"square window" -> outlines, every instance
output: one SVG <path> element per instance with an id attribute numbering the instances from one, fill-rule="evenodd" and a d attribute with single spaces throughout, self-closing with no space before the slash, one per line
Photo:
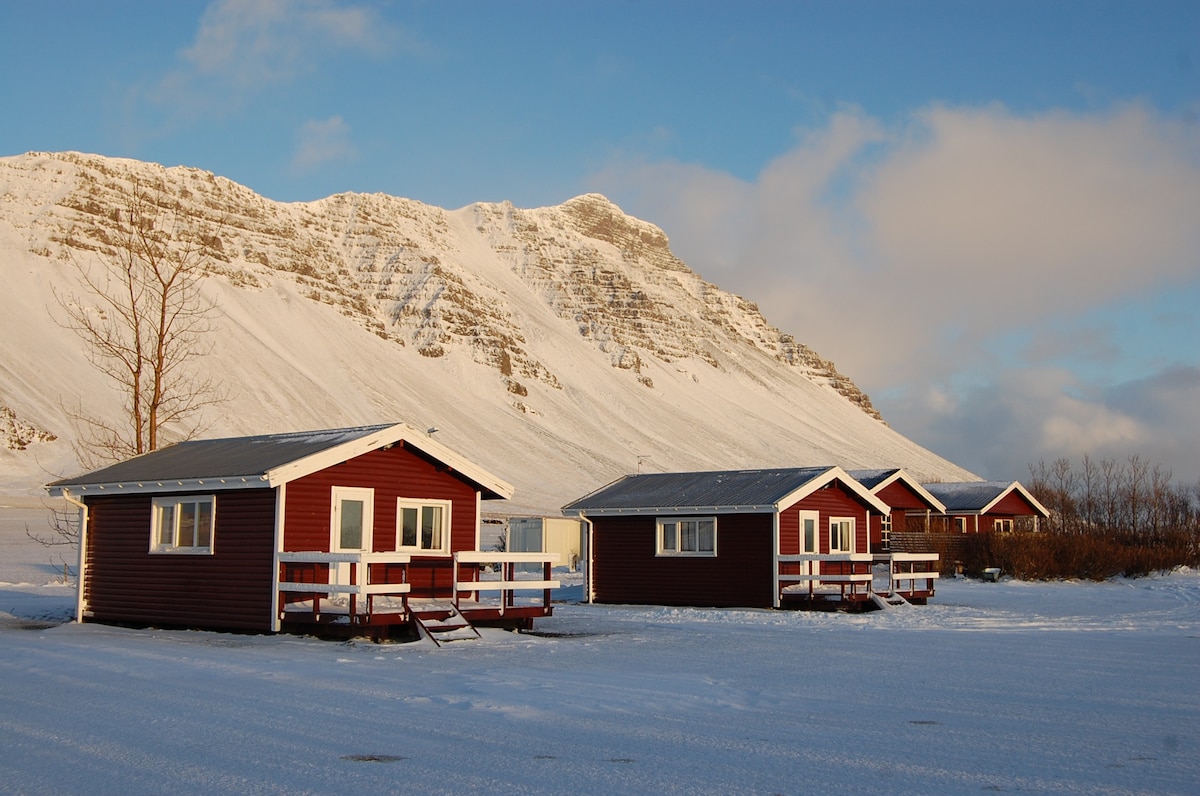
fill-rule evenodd
<path id="1" fill-rule="evenodd" d="M 418 552 L 445 555 L 449 555 L 451 503 L 447 501 L 417 501 L 406 499 L 399 499 L 397 506 L 397 549 Z"/>
<path id="2" fill-rule="evenodd" d="M 167 497 L 153 498 L 150 553 L 212 554 L 214 541 L 215 509 L 215 496 Z"/>
<path id="3" fill-rule="evenodd" d="M 853 553 L 855 544 L 855 522 L 853 518 L 832 518 L 830 522 L 830 534 L 829 553 Z"/>
<path id="4" fill-rule="evenodd" d="M 707 556 L 712 557 L 716 556 L 716 519 L 712 517 L 705 518 L 678 518 L 662 519 L 657 522 L 657 555 Z"/>

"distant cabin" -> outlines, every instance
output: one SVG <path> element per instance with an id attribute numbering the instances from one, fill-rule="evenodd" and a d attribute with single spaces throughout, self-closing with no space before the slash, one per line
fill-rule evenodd
<path id="1" fill-rule="evenodd" d="M 923 485 L 926 490 L 945 506 L 944 511 L 932 520 L 932 531 L 944 533 L 971 534 L 1011 531 L 1023 527 L 1029 530 L 1038 530 L 1041 520 L 1049 517 L 1049 512 L 1020 482 L 976 481 L 975 482 L 929 483 Z"/>
<path id="2" fill-rule="evenodd" d="M 531 626 L 534 617 L 550 616 L 550 558 L 538 553 L 518 557 L 481 549 L 482 506 L 512 497 L 513 487 L 424 434 L 403 423 L 183 442 L 105 468 L 46 485 L 51 495 L 65 498 L 80 508 L 81 528 L 77 618 L 83 621 L 263 632 L 310 632 L 337 635 L 405 636 L 447 622 Z M 510 574 L 514 563 L 544 563 L 544 578 L 522 580 L 522 594 L 532 590 L 536 600 L 523 605 Z M 484 583 L 483 573 L 500 564 L 501 574 Z"/>
<path id="3" fill-rule="evenodd" d="M 564 506 L 563 513 L 584 522 L 587 556 L 587 595 L 589 602 L 714 607 L 803 607 L 869 602 L 874 592 L 869 530 L 875 519 L 889 515 L 891 508 L 839 466 L 628 475 Z M 909 593 L 920 600 L 932 594 L 936 573 L 923 566 L 920 578 L 907 578 Z"/>
<path id="4" fill-rule="evenodd" d="M 852 470 L 848 473 L 873 494 L 889 506 L 889 514 L 872 517 L 870 532 L 870 544 L 872 552 L 888 552 L 892 550 L 892 532 L 902 533 L 913 530 L 929 531 L 931 516 L 945 514 L 945 505 L 919 483 L 902 468 L 868 470 Z"/>
<path id="5" fill-rule="evenodd" d="M 578 519 L 562 517 L 511 517 L 506 524 L 505 550 L 509 552 L 534 553 L 553 553 L 558 555 L 558 561 L 573 571 L 578 570 L 585 544 L 583 540 L 582 524 Z"/>

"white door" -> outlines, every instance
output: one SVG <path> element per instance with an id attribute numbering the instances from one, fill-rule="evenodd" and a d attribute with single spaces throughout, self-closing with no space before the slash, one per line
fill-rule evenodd
<path id="1" fill-rule="evenodd" d="M 368 488 L 333 487 L 331 522 L 331 552 L 370 552 L 373 523 L 373 490 Z M 331 566 L 331 582 L 339 584 L 366 583 L 366 573 L 355 568 L 348 562 L 340 562 Z M 336 603 L 341 604 L 344 600 L 338 599 Z"/>

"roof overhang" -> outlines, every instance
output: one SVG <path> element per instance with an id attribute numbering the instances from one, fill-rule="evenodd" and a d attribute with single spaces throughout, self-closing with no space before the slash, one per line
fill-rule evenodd
<path id="1" fill-rule="evenodd" d="M 775 511 L 782 511 L 820 490 L 838 481 L 844 484 L 848 490 L 868 506 L 885 515 L 890 514 L 891 508 L 879 498 L 839 466 L 834 466 L 810 480 L 783 498 L 775 504 Z"/>
<path id="2" fill-rule="evenodd" d="M 1038 514 L 1044 518 L 1048 518 L 1050 513 L 1030 492 L 1017 481 L 1013 481 L 1008 488 L 1004 490 L 991 501 L 979 510 L 979 514 L 987 514 L 1002 500 L 1014 491 L 1021 495 L 1034 509 Z"/>
<path id="3" fill-rule="evenodd" d="M 421 451 L 499 498 L 512 499 L 514 487 L 477 466 L 432 438 L 431 434 L 423 433 L 405 423 L 398 423 L 365 436 L 354 439 L 271 469 L 263 477 L 272 487 L 293 481 L 339 463 L 378 449 L 385 449 L 401 443 Z"/>
<path id="4" fill-rule="evenodd" d="M 944 514 L 946 510 L 946 506 L 906 472 L 903 468 L 898 470 L 875 486 L 871 491 L 876 494 L 896 482 L 902 482 L 923 500 L 931 509 Z"/>
<path id="5" fill-rule="evenodd" d="M 264 473 L 234 474 L 203 478 L 150 480 L 105 483 L 57 482 L 45 488 L 52 497 L 62 497 L 68 494 L 78 497 L 106 494 L 133 494 L 197 492 L 216 490 L 274 488 L 375 450 L 386 449 L 399 444 L 415 449 L 445 466 L 449 471 L 476 485 L 484 494 L 485 499 L 512 499 L 514 487 L 477 466 L 424 433 L 405 423 L 398 423 L 271 468 Z"/>
<path id="6" fill-rule="evenodd" d="M 64 497 L 68 495 L 77 497 L 112 494 L 151 494 L 198 492 L 217 490 L 223 491 L 238 489 L 268 488 L 271 486 L 263 475 L 251 475 L 247 476 L 231 476 L 214 478 L 86 484 L 59 484 L 46 487 L 48 494 L 52 497 Z"/>
<path id="7" fill-rule="evenodd" d="M 658 516 L 712 514 L 751 514 L 774 513 L 777 509 L 776 504 L 763 504 L 759 505 L 723 506 L 706 505 L 688 506 L 669 506 L 626 508 L 563 508 L 564 516 L 579 517 L 584 515 L 588 517 L 617 516 Z"/>

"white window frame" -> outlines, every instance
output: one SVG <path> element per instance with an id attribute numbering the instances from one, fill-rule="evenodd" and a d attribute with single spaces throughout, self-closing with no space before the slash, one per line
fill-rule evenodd
<path id="1" fill-rule="evenodd" d="M 331 491 L 330 534 L 330 552 L 372 552 L 374 521 L 373 513 L 374 505 L 374 489 L 370 488 L 333 486 Z M 363 537 L 360 548 L 349 550 L 341 546 L 341 504 L 343 500 L 361 501 L 363 505 L 362 528 Z"/>
<path id="2" fill-rule="evenodd" d="M 880 526 L 880 537 L 881 549 L 885 551 L 890 551 L 890 546 L 891 536 L 893 528 L 892 515 L 889 513 L 882 516 Z"/>
<path id="3" fill-rule="evenodd" d="M 953 518 L 956 526 L 956 530 L 960 533 L 967 534 L 967 518 L 964 516 L 958 516 Z"/>
<path id="4" fill-rule="evenodd" d="M 1010 518 L 998 518 L 994 520 L 993 528 L 995 532 L 1012 532 L 1014 529 L 1014 520 Z"/>
<path id="5" fill-rule="evenodd" d="M 216 505 L 215 495 L 157 496 L 152 501 L 150 543 L 149 552 L 159 554 L 184 555 L 212 555 L 215 548 L 215 527 Z M 198 507 L 203 504 L 208 504 L 207 545 L 198 544 L 206 535 L 201 523 L 202 513 Z M 192 505 L 192 527 L 186 530 L 182 525 L 184 505 Z M 163 528 L 164 522 L 169 515 L 170 529 Z M 165 532 L 169 532 L 169 541 L 163 538 Z"/>
<path id="6" fill-rule="evenodd" d="M 820 515 L 818 511 L 805 511 L 798 511 L 798 542 L 800 554 L 819 554 L 820 540 Z M 807 521 L 812 523 L 812 532 L 811 545 L 807 544 L 805 525 Z"/>
<path id="7" fill-rule="evenodd" d="M 703 516 L 701 517 L 665 517 L 656 519 L 656 555 L 671 557 L 716 557 L 718 546 L 717 541 L 718 529 L 716 516 Z M 684 539 L 685 535 L 683 525 L 687 523 L 696 523 L 695 529 L 697 549 L 700 543 L 700 523 L 711 523 L 712 531 L 712 550 L 692 550 L 684 549 Z"/>
<path id="8" fill-rule="evenodd" d="M 829 553 L 854 553 L 856 542 L 856 523 L 854 517 L 831 517 L 829 525 Z"/>
<path id="9" fill-rule="evenodd" d="M 397 499 L 396 524 L 396 550 L 430 556 L 449 556 L 451 552 L 452 518 L 452 501 L 401 497 Z M 438 547 L 424 547 L 421 543 L 421 521 L 427 509 L 440 509 L 442 518 L 440 527 L 441 541 Z M 417 534 L 417 545 L 404 545 L 403 534 L 404 511 L 407 510 L 417 510 L 418 521 Z"/>

